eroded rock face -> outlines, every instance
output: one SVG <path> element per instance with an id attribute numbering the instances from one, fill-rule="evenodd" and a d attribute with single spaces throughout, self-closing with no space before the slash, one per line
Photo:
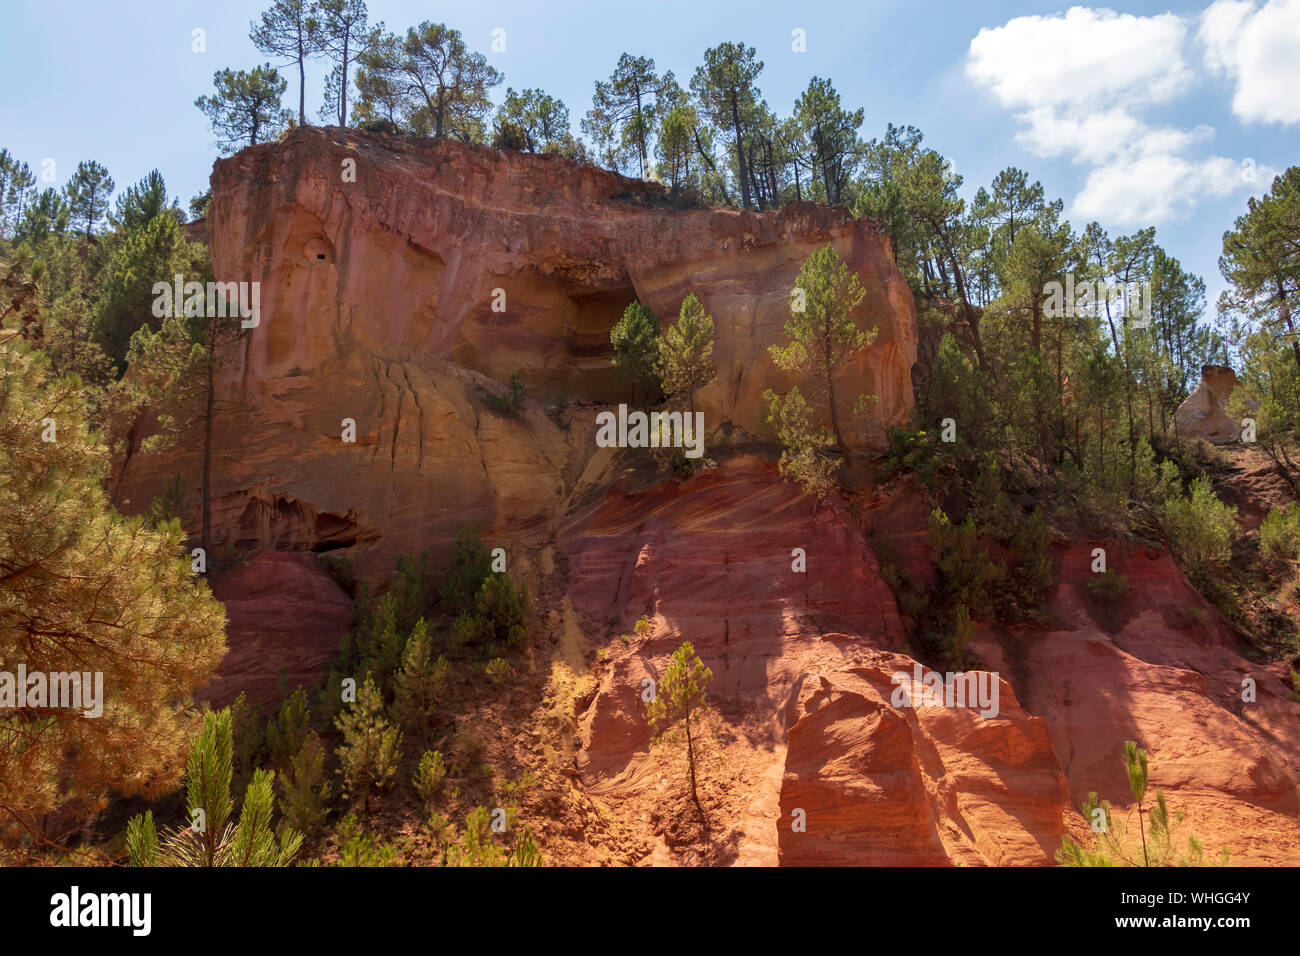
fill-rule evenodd
<path id="1" fill-rule="evenodd" d="M 1239 440 L 1242 429 L 1241 423 L 1227 413 L 1230 396 L 1239 385 L 1232 369 L 1224 366 L 1209 365 L 1202 368 L 1202 378 L 1193 391 L 1180 405 L 1175 413 L 1175 421 L 1181 438 L 1203 439 L 1217 443 L 1226 443 Z M 1258 406 L 1252 399 L 1246 399 L 1248 407 Z"/>
<path id="2" fill-rule="evenodd" d="M 657 799 L 664 782 L 663 749 L 651 750 L 642 697 L 645 679 L 658 680 L 673 650 L 686 639 L 714 674 L 710 689 L 724 727 L 720 770 L 729 791 L 718 799 L 735 802 L 737 860 L 754 864 L 1047 864 L 1060 841 L 1067 788 L 1044 721 L 1021 710 L 1007 681 L 1001 681 L 998 716 L 986 719 L 975 710 L 942 710 L 893 705 L 894 673 L 914 674 L 899 612 L 861 525 L 840 506 L 814 508 L 811 501 L 762 463 L 731 462 L 686 484 L 632 494 L 612 490 L 592 513 L 564 529 L 559 539 L 570 565 L 570 598 L 598 635 L 601 623 L 649 615 L 655 626 L 650 635 L 626 645 L 615 639 L 596 694 L 582 720 L 578 768 L 583 785 L 612 803 L 628 806 Z M 792 571 L 794 548 L 806 551 L 807 572 Z M 805 829 L 794 830 L 795 810 L 801 811 Z"/>
<path id="3" fill-rule="evenodd" d="M 782 331 L 799 267 L 816 248 L 832 243 L 859 276 L 867 294 L 854 316 L 862 326 L 879 328 L 878 340 L 840 374 L 846 408 L 862 393 L 878 396 L 873 418 L 846 438 L 857 445 L 879 439 L 881 425 L 903 422 L 913 406 L 910 372 L 916 349 L 914 304 L 880 227 L 868 220 L 855 220 L 844 210 L 805 203 L 764 214 L 672 207 L 663 188 L 550 156 L 534 156 L 443 141 L 420 144 L 348 130 L 346 144 L 335 144 L 332 131 L 300 128 L 280 143 L 253 147 L 216 163 L 208 222 L 215 276 L 223 280 L 260 281 L 262 321 L 249 347 L 244 376 L 258 381 L 312 373 L 352 349 L 398 358 L 428 356 L 448 359 L 502 381 L 518 369 L 534 390 L 608 401 L 629 397 L 609 367 L 609 331 L 630 302 L 637 298 L 665 321 L 675 318 L 683 298 L 693 290 L 714 318 L 717 379 L 698 396 L 710 432 L 727 422 L 753 432 L 759 424 L 763 388 L 789 386 L 765 353 L 769 344 L 785 341 Z M 355 167 L 355 181 L 344 181 L 348 162 Z"/>
<path id="4" fill-rule="evenodd" d="M 288 693 L 301 685 L 310 693 L 321 684 L 337 654 L 341 639 L 352 623 L 352 603 L 348 595 L 307 556 L 266 551 L 213 582 L 213 593 L 226 605 L 230 650 L 222 661 L 215 681 L 200 697 L 218 707 L 228 705 L 243 691 L 251 703 L 261 703 L 268 712 L 279 699 L 281 673 Z"/>
<path id="5" fill-rule="evenodd" d="M 1292 701 L 1284 664 L 1252 665 L 1240 640 L 1188 583 L 1167 554 L 1117 542 L 1084 542 L 1059 550 L 1050 626 L 979 638 L 973 648 L 998 676 L 998 713 L 986 717 L 979 707 L 912 707 L 895 699 L 894 673 L 915 674 L 896 606 L 883 581 L 872 543 L 886 539 L 897 562 L 924 581 L 925 500 L 908 485 L 876 489 L 852 518 L 837 507 L 817 509 L 766 467 L 730 464 L 685 484 L 632 495 L 615 490 L 560 535 L 571 566 L 569 596 L 610 658 L 597 668 L 599 686 L 582 716 L 577 767 L 584 786 L 632 818 L 683 785 L 680 746 L 651 746 L 642 697 L 645 679 L 658 679 L 676 646 L 688 639 L 715 676 L 709 691 L 718 715 L 718 755 L 705 785 L 719 825 L 733 828 L 735 862 L 792 865 L 1050 865 L 1065 833 L 1092 845 L 1077 808 L 1093 790 L 1124 814 L 1134 812 L 1123 760 L 1124 741 L 1135 740 L 1150 753 L 1151 781 L 1186 818 L 1176 835 L 1181 847 L 1195 833 L 1211 858 L 1228 846 L 1236 863 L 1283 864 L 1300 860 L 1300 764 L 1288 742 L 1300 738 L 1300 713 Z M 1109 566 L 1129 581 L 1123 598 L 1099 600 L 1086 587 L 1096 546 L 1106 548 Z M 600 637 L 629 631 L 629 622 L 643 613 L 653 621 L 650 635 L 629 644 Z M 807 575 L 789 572 L 790 549 L 809 541 Z M 1254 700 L 1241 701 L 1247 677 L 1253 682 Z"/>

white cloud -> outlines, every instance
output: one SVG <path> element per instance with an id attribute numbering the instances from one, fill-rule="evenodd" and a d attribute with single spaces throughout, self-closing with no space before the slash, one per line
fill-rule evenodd
<path id="1" fill-rule="evenodd" d="M 1110 221 L 1118 225 L 1134 225 L 1163 222 L 1189 213 L 1199 198 L 1228 196 L 1239 190 L 1254 190 L 1259 182 L 1269 183 L 1277 172 L 1269 168 L 1256 169 L 1227 158 L 1215 156 L 1191 160 L 1170 153 L 1157 152 L 1096 167 L 1089 175 L 1083 189 L 1075 199 L 1074 211 L 1085 218 Z"/>
<path id="2" fill-rule="evenodd" d="M 982 29 L 971 42 L 966 69 L 968 76 L 978 84 L 988 87 L 1004 106 L 1072 105 L 1081 107 L 1120 97 L 1157 102 L 1167 101 L 1186 87 L 1193 75 L 1184 62 L 1182 52 L 1188 24 L 1172 12 L 1152 17 L 1139 17 L 1106 9 L 1072 7 L 1063 15 L 1017 17 L 1001 27 Z"/>
<path id="3" fill-rule="evenodd" d="M 1007 108 L 1019 108 L 1017 142 L 1041 157 L 1064 157 L 1091 168 L 1072 206 L 1072 215 L 1123 225 L 1158 223 L 1187 214 L 1201 198 L 1225 196 L 1237 190 L 1253 190 L 1265 171 L 1250 179 L 1238 161 L 1217 155 L 1193 157 L 1194 148 L 1214 138 L 1214 128 L 1203 125 L 1188 129 L 1154 124 L 1141 115 L 1146 108 L 1171 101 L 1187 90 L 1195 78 L 1184 57 L 1190 23 L 1172 12 L 1143 18 L 1106 9 L 1072 7 L 1064 14 L 1018 17 L 999 27 L 982 29 L 970 44 L 965 74 Z M 1220 0 L 1201 21 L 1214 23 L 1213 36 L 1239 36 L 1254 10 L 1250 0 Z M 1206 47 L 1206 57 L 1228 66 L 1240 62 L 1240 43 Z M 1300 0 L 1270 0 L 1299 5 Z"/>
<path id="4" fill-rule="evenodd" d="M 1204 61 L 1212 71 L 1228 77 L 1234 84 L 1233 111 L 1242 121 L 1287 124 L 1300 123 L 1300 6 L 1300 0 L 1269 0 L 1261 7 L 1253 0 L 1217 0 L 1202 14 L 1198 37 L 1204 47 Z"/>

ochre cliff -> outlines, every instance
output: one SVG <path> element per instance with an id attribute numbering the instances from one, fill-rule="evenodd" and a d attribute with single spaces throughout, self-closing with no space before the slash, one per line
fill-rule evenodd
<path id="1" fill-rule="evenodd" d="M 1238 862 L 1300 863 L 1294 742 L 1300 729 L 1284 666 L 1260 667 L 1165 555 L 1108 542 L 1112 566 L 1131 580 L 1128 598 L 1099 608 L 1084 587 L 1092 543 L 1058 546 L 1049 626 L 980 637 L 975 648 L 999 690 L 999 713 L 897 706 L 891 675 L 912 672 L 904 620 L 882 573 L 877 543 L 919 583 L 934 580 L 926 521 L 933 502 L 905 481 L 864 488 L 821 508 L 778 475 L 760 425 L 760 393 L 787 385 L 765 351 L 781 334 L 800 264 L 819 246 L 834 244 L 867 290 L 856 320 L 880 331 L 875 343 L 841 374 L 841 395 L 875 394 L 874 412 L 846 437 L 861 449 L 910 416 L 917 329 L 912 298 L 875 223 L 810 203 L 763 214 L 675 207 L 660 188 L 566 161 L 469 146 L 306 129 L 217 163 L 208 229 L 216 278 L 260 283 L 261 319 L 221 385 L 212 486 L 217 595 L 228 605 L 230 651 L 208 699 L 272 698 L 280 670 L 308 684 L 323 673 L 351 618 L 346 597 L 311 552 L 345 555 L 359 575 L 381 585 L 398 555 L 427 548 L 440 566 L 458 527 L 475 521 L 535 593 L 538 623 L 526 665 L 539 699 L 511 702 L 528 713 L 495 741 L 523 766 L 571 780 L 555 791 L 587 803 L 583 823 L 532 820 L 544 846 L 571 862 L 1049 865 L 1064 833 L 1082 836 L 1076 806 L 1093 789 L 1128 812 L 1122 742 L 1135 738 L 1151 751 L 1152 778 L 1211 851 L 1230 845 Z M 610 368 L 609 328 L 635 298 L 668 322 L 692 290 L 715 318 L 717 379 L 700 393 L 712 466 L 685 480 L 652 474 L 647 455 L 595 447 L 595 414 L 631 396 Z M 727 825 L 701 854 L 678 814 L 685 764 L 679 749 L 651 746 L 641 693 L 685 639 L 713 671 L 714 736 L 701 754 L 705 801 Z M 198 529 L 199 435 L 164 455 L 142 451 L 143 420 L 115 465 L 114 496 L 125 509 L 140 511 L 176 471 L 189 485 L 185 527 Z M 496 413 L 482 400 L 520 369 L 530 396 L 517 417 Z M 594 845 L 611 820 L 632 835 L 612 857 Z M 1242 678 L 1257 681 L 1258 701 L 1238 707 Z M 356 442 L 341 440 L 343 419 L 356 421 Z M 792 570 L 794 549 L 806 552 L 807 571 Z"/>
<path id="2" fill-rule="evenodd" d="M 609 329 L 635 298 L 668 322 L 692 290 L 714 317 L 716 379 L 696 396 L 709 438 L 705 453 L 760 431 L 762 390 L 787 384 L 765 350 L 780 341 L 798 271 L 811 252 L 830 242 L 857 272 L 866 294 L 854 317 L 880 331 L 875 343 L 841 373 L 841 396 L 875 395 L 872 413 L 846 436 L 855 447 L 879 441 L 882 425 L 906 421 L 913 403 L 910 375 L 916 344 L 914 305 L 880 227 L 839 210 L 806 203 L 763 214 L 674 207 L 662 188 L 563 160 L 446 142 L 422 144 L 350 131 L 341 146 L 330 131 L 301 128 L 279 143 L 256 146 L 215 164 L 208 226 L 216 278 L 259 283 L 261 320 L 227 374 L 215 439 L 214 523 L 219 548 L 324 550 L 346 546 L 364 574 L 390 567 L 395 554 L 428 546 L 440 558 L 457 525 L 476 520 L 488 533 L 513 537 L 554 524 L 584 474 L 609 458 L 594 450 L 594 405 L 632 397 L 610 367 Z M 165 457 L 133 453 L 119 470 L 116 498 L 142 508 L 173 471 L 196 474 L 198 443 L 194 441 Z M 488 412 L 480 396 L 521 370 L 532 400 L 521 421 Z M 343 419 L 356 421 L 356 443 L 341 441 Z"/>

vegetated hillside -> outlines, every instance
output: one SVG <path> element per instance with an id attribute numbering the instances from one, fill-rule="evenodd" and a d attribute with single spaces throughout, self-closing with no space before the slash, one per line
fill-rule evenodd
<path id="1" fill-rule="evenodd" d="M 1105 530 L 1052 479 L 1045 460 L 937 442 L 936 382 L 962 384 L 950 343 L 969 334 L 971 315 L 934 308 L 923 317 L 918 416 L 910 378 L 918 337 L 913 298 L 879 226 L 836 209 L 802 204 L 763 214 L 673 207 L 648 186 L 560 159 L 354 133 L 305 129 L 218 163 L 208 224 L 216 277 L 261 283 L 262 320 L 224 378 L 212 482 L 215 592 L 228 606 L 230 650 L 208 698 L 244 713 L 243 760 L 264 763 L 247 701 L 269 708 L 300 681 L 313 695 L 313 721 L 332 751 L 340 680 L 372 674 L 404 735 L 397 770 L 365 808 L 352 793 L 305 843 L 309 856 L 443 862 L 474 807 L 508 808 L 507 846 L 526 828 L 549 863 L 1050 864 L 1064 836 L 1090 837 L 1075 808 L 1094 790 L 1128 809 L 1122 742 L 1135 739 L 1152 754 L 1151 776 L 1210 852 L 1230 847 L 1235 862 L 1300 863 L 1295 757 L 1300 721 L 1287 662 L 1263 639 L 1260 612 L 1229 621 L 1188 583 L 1153 524 Z M 852 316 L 878 337 L 836 374 L 846 394 L 874 394 L 875 403 L 847 426 L 845 487 L 822 502 L 779 475 L 759 396 L 791 382 L 771 361 L 804 260 L 830 243 L 866 290 Z M 610 367 L 610 329 L 634 299 L 669 318 L 691 291 L 714 318 L 716 378 L 695 395 L 707 423 L 707 460 L 684 470 L 643 450 L 596 447 L 596 414 L 632 395 Z M 685 640 L 713 674 L 697 747 L 701 820 L 690 798 L 684 746 L 652 741 L 642 694 Z M 996 671 L 1000 709 L 900 707 L 892 676 L 924 668 Z M 175 473 L 197 471 L 200 442 L 147 452 L 142 419 L 115 468 L 114 497 L 142 509 Z M 524 633 L 493 632 L 498 618 L 454 585 L 501 547 L 507 576 L 531 594 Z M 400 679 L 420 619 L 444 665 L 420 719 L 402 721 Z M 1245 517 L 1279 503 L 1189 446 L 1182 467 L 1209 468 Z M 437 750 L 446 778 L 417 794 L 421 755 Z M 984 348 L 1010 348 L 986 317 Z M 519 370 L 525 396 L 511 403 L 506 377 Z M 1104 548 L 1110 574 L 1097 585 L 1095 548 Z M 356 182 L 340 177 L 343 159 L 356 159 Z M 456 533 L 476 524 L 482 549 Z M 1243 678 L 1255 681 L 1256 698 L 1242 703 Z"/>

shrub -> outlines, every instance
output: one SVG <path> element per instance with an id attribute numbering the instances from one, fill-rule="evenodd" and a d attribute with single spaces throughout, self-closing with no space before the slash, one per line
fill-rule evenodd
<path id="1" fill-rule="evenodd" d="M 323 744 L 314 732 L 308 732 L 299 752 L 289 760 L 289 769 L 278 778 L 280 794 L 280 806 L 285 825 L 310 836 L 318 832 L 328 812 L 328 805 L 333 795 L 333 785 L 325 779 L 324 759 L 325 753 Z"/>
<path id="2" fill-rule="evenodd" d="M 529 597 L 525 584 L 515 585 L 505 573 L 490 575 L 482 584 L 477 599 L 477 608 L 483 622 L 483 636 L 490 645 L 494 646 L 499 642 L 512 649 L 520 649 L 525 645 Z"/>
<path id="3" fill-rule="evenodd" d="M 238 822 L 232 825 L 228 822 L 235 806 L 231 796 L 233 740 L 231 710 L 205 713 L 199 735 L 192 744 L 186 770 L 186 804 L 191 815 L 184 828 L 173 830 L 160 841 L 150 811 L 129 821 L 126 836 L 128 858 L 132 866 L 158 865 L 184 867 L 241 866 L 287 866 L 301 845 L 303 835 L 283 827 L 277 842 L 271 827 L 273 808 L 272 771 L 255 770 L 246 791 Z"/>
<path id="4" fill-rule="evenodd" d="M 1002 610 L 1011 618 L 1038 620 L 1044 616 L 1044 608 L 1054 581 L 1054 568 L 1050 553 L 1047 523 L 1038 509 L 1020 522 L 1011 539 L 1011 549 L 1017 560 L 1010 570 L 1009 576 L 1011 604 Z"/>
<path id="5" fill-rule="evenodd" d="M 368 674 L 355 702 L 336 718 L 336 727 L 343 735 L 343 743 L 337 751 L 346 786 L 345 795 L 351 797 L 362 796 L 363 811 L 368 813 L 371 791 L 388 787 L 397 765 L 401 736 L 399 728 L 391 727 L 383 715 L 382 697 L 372 678 Z"/>
<path id="6" fill-rule="evenodd" d="M 1179 565 L 1194 585 L 1203 591 L 1218 594 L 1222 586 L 1218 578 L 1229 566 L 1236 509 L 1221 502 L 1215 494 L 1208 477 L 1200 476 L 1192 483 L 1189 498 L 1173 498 L 1166 503 L 1164 510 L 1165 525 Z"/>
<path id="7" fill-rule="evenodd" d="M 965 605 L 970 615 L 978 619 L 991 617 L 994 610 L 993 596 L 1003 576 L 1003 569 L 993 562 L 985 549 L 978 544 L 978 537 L 973 517 L 968 515 L 962 525 L 953 525 L 943 510 L 935 509 L 930 518 L 930 541 L 936 553 L 936 564 L 940 577 L 941 589 L 950 606 Z"/>
<path id="8" fill-rule="evenodd" d="M 507 851 L 493 839 L 491 827 L 492 815 L 488 808 L 479 806 L 468 814 L 465 831 L 461 841 L 446 848 L 447 865 L 461 867 L 541 866 L 541 857 L 531 832 L 525 829 L 512 849 Z"/>
<path id="9" fill-rule="evenodd" d="M 307 740 L 310 729 L 310 713 L 306 691 L 299 686 L 292 695 L 284 700 L 277 716 L 267 723 L 266 737 L 271 763 L 278 768 L 286 767 L 302 749 Z"/>
<path id="10" fill-rule="evenodd" d="M 450 561 L 444 575 L 439 597 L 444 610 L 455 617 L 474 608 L 475 600 L 483 582 L 491 573 L 491 558 L 489 550 L 481 543 L 476 525 L 458 530 Z"/>
<path id="11" fill-rule="evenodd" d="M 1269 565 L 1275 568 L 1285 568 L 1291 562 L 1300 559 L 1300 506 L 1293 505 L 1287 508 L 1273 509 L 1268 513 L 1260 527 L 1259 547 L 1262 559 Z"/>
<path id="12" fill-rule="evenodd" d="M 339 859 L 331 865 L 337 867 L 383 867 L 395 865 L 397 861 L 397 852 L 393 846 L 377 841 L 363 831 L 355 815 L 349 814 L 344 821 L 340 831 L 339 840 L 342 846 Z"/>
<path id="13" fill-rule="evenodd" d="M 492 410 L 501 414 L 516 416 L 522 409 L 526 395 L 526 390 L 520 370 L 511 375 L 504 393 L 498 394 L 486 389 L 483 396 L 484 401 Z"/>
<path id="14" fill-rule="evenodd" d="M 1087 580 L 1086 587 L 1093 598 L 1104 605 L 1109 605 L 1119 600 L 1127 593 L 1128 585 L 1128 577 L 1120 575 L 1111 568 L 1101 573 L 1095 574 Z"/>
<path id="15" fill-rule="evenodd" d="M 435 661 L 432 656 L 432 641 L 428 634 L 426 622 L 421 618 L 407 641 L 402 667 L 395 679 L 394 715 L 407 732 L 415 732 L 422 740 L 426 739 L 441 699 L 445 693 L 451 665 L 440 655 Z"/>
<path id="16" fill-rule="evenodd" d="M 425 751 L 422 756 L 415 775 L 413 779 L 413 783 L 422 800 L 426 803 L 432 802 L 440 791 L 447 774 L 447 769 L 442 753 L 438 751 Z"/>
<path id="17" fill-rule="evenodd" d="M 1148 790 L 1148 754 L 1131 740 L 1125 743 L 1125 762 L 1131 792 L 1135 801 L 1139 837 L 1134 839 L 1125 820 L 1114 814 L 1108 801 L 1099 801 L 1097 793 L 1091 792 L 1079 811 L 1086 824 L 1095 834 L 1095 847 L 1091 850 L 1066 836 L 1056 854 L 1057 862 L 1065 866 L 1079 867 L 1203 865 L 1205 861 L 1203 846 L 1194 834 L 1187 835 L 1186 851 L 1177 846 L 1173 834 L 1183 821 L 1183 811 L 1171 816 L 1163 791 L 1156 791 L 1155 805 L 1148 809 L 1144 805 Z M 1217 861 L 1226 865 L 1230 853 L 1225 846 Z"/>
<path id="18" fill-rule="evenodd" d="M 486 667 L 485 672 L 490 679 L 495 683 L 499 684 L 505 681 L 511 675 L 511 668 L 509 663 L 502 658 L 498 657 L 490 661 Z"/>

